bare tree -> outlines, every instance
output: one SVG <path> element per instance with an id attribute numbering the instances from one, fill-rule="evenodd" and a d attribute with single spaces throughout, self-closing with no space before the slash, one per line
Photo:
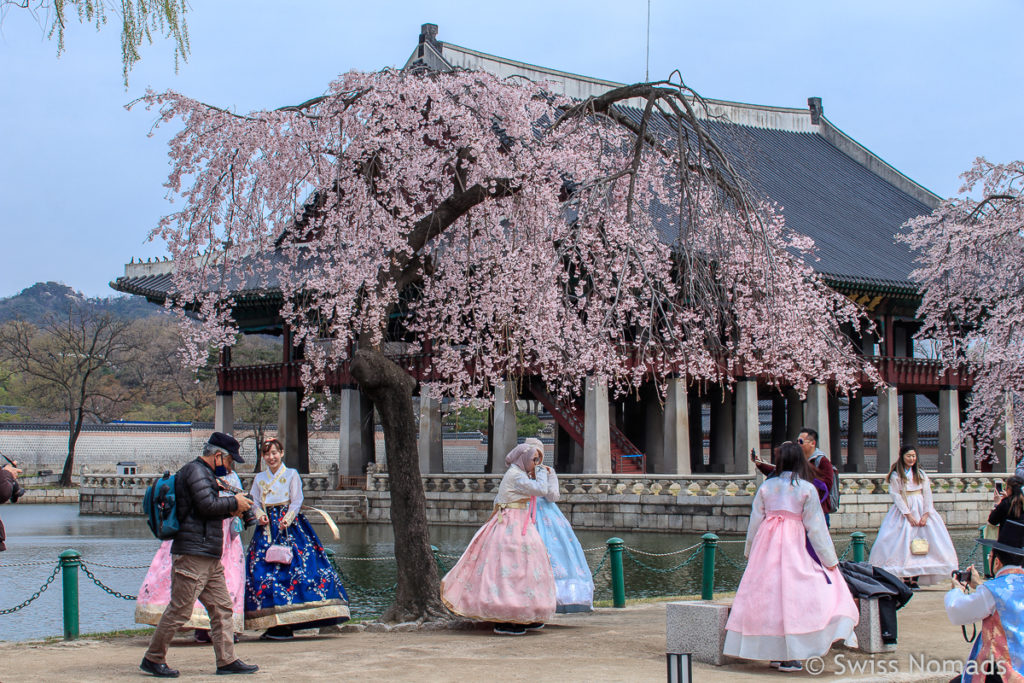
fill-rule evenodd
<path id="1" fill-rule="evenodd" d="M 132 362 L 137 343 L 131 323 L 85 305 L 74 305 L 62 316 L 50 315 L 38 326 L 22 321 L 14 321 L 0 327 L 0 355 L 12 371 L 19 373 L 37 388 L 36 397 L 55 412 L 60 412 L 67 417 L 69 430 L 68 451 L 60 480 L 61 485 L 70 486 L 76 444 L 85 420 L 91 418 L 102 421 L 123 408 L 131 398 L 133 392 L 118 381 L 114 374 L 120 365 Z"/>

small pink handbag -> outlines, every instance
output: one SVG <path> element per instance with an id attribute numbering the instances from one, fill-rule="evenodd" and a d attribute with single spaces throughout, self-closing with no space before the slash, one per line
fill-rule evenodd
<path id="1" fill-rule="evenodd" d="M 273 544 L 268 547 L 265 557 L 266 562 L 284 565 L 290 565 L 293 558 L 293 553 L 290 545 L 277 544 Z"/>

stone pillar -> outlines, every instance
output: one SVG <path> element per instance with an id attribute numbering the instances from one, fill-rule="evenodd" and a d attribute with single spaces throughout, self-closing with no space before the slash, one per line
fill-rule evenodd
<path id="1" fill-rule="evenodd" d="M 703 401 L 697 389 L 689 391 L 688 402 L 688 425 L 690 441 L 689 449 L 690 455 L 690 473 L 704 472 L 704 438 L 703 415 Z"/>
<path id="2" fill-rule="evenodd" d="M 896 388 L 891 386 L 886 386 L 878 390 L 877 440 L 877 452 L 875 472 L 884 474 L 888 472 L 891 465 L 898 458 L 899 448 L 898 397 Z"/>
<path id="3" fill-rule="evenodd" d="M 842 444 L 840 418 L 839 404 L 838 395 L 830 390 L 827 397 L 828 418 L 830 441 L 830 447 L 829 451 L 832 464 L 840 472 L 844 470 L 842 454 Z"/>
<path id="4" fill-rule="evenodd" d="M 787 426 L 787 421 L 786 400 L 781 394 L 772 397 L 771 445 L 772 450 L 786 440 Z"/>
<path id="5" fill-rule="evenodd" d="M 518 443 L 517 427 L 515 411 L 516 403 L 516 391 L 515 384 L 509 380 L 495 385 L 494 390 L 493 417 L 491 427 L 489 472 L 499 474 L 506 470 L 505 457 Z"/>
<path id="6" fill-rule="evenodd" d="M 339 455 L 338 466 L 340 475 L 350 477 L 365 475 L 367 465 L 373 456 L 367 457 L 367 453 L 373 454 L 372 450 L 366 448 L 364 422 L 366 416 L 363 409 L 365 402 L 358 389 L 353 386 L 349 386 L 341 388 L 339 399 L 340 406 L 339 419 Z"/>
<path id="7" fill-rule="evenodd" d="M 1001 472 L 1014 473 L 1016 465 L 1014 449 L 1014 425 L 1011 399 L 1008 395 L 1001 410 L 1001 418 L 996 428 L 996 432 L 993 444 L 997 461 L 993 468 L 993 472 Z"/>
<path id="8" fill-rule="evenodd" d="M 233 392 L 229 391 L 217 391 L 215 399 L 215 410 L 214 431 L 222 432 L 233 436 L 234 417 L 233 406 Z"/>
<path id="9" fill-rule="evenodd" d="M 917 394 L 912 392 L 907 392 L 902 395 L 902 444 L 917 447 L 918 443 Z"/>
<path id="10" fill-rule="evenodd" d="M 816 430 L 818 434 L 817 446 L 826 456 L 832 459 L 828 409 L 828 390 L 825 384 L 812 384 L 808 389 L 807 398 L 805 402 L 804 426 Z"/>
<path id="11" fill-rule="evenodd" d="M 751 451 L 760 455 L 760 426 L 758 404 L 757 381 L 740 377 L 735 386 L 734 448 L 731 473 L 740 475 L 753 473 L 754 469 L 750 456 Z"/>
<path id="12" fill-rule="evenodd" d="M 684 379 L 673 378 L 668 380 L 666 391 L 662 432 L 663 437 L 661 467 L 650 471 L 661 474 L 691 474 L 689 409 L 686 383 Z"/>
<path id="13" fill-rule="evenodd" d="M 848 442 L 845 472 L 867 472 L 864 451 L 863 410 L 863 395 L 861 391 L 856 391 L 850 396 L 848 411 Z"/>
<path id="14" fill-rule="evenodd" d="M 964 439 L 965 442 L 963 448 L 964 468 L 964 473 L 973 473 L 977 471 L 977 465 L 975 459 L 975 443 L 973 437 L 969 436 Z"/>
<path id="15" fill-rule="evenodd" d="M 710 455 L 709 472 L 719 474 L 723 474 L 731 471 L 734 454 L 733 441 L 734 437 L 733 418 L 733 392 L 719 385 L 713 385 L 709 392 L 710 416 Z"/>
<path id="16" fill-rule="evenodd" d="M 418 449 L 420 472 L 424 474 L 439 474 L 444 472 L 442 432 L 440 407 L 441 403 L 440 399 L 430 395 L 428 386 L 421 386 L 419 401 L 419 428 Z"/>
<path id="17" fill-rule="evenodd" d="M 786 440 L 794 441 L 798 438 L 800 428 L 803 423 L 803 409 L 802 402 L 796 389 L 786 389 L 785 393 L 787 410 L 787 421 Z"/>
<path id="18" fill-rule="evenodd" d="M 278 439 L 284 447 L 285 459 L 286 464 L 304 474 L 309 472 L 308 431 L 306 410 L 301 410 L 302 390 L 284 389 L 279 391 Z"/>
<path id="19" fill-rule="evenodd" d="M 612 470 L 610 440 L 609 406 L 607 385 L 602 378 L 587 377 L 585 395 L 585 414 L 583 456 L 583 474 L 610 474 Z"/>
<path id="20" fill-rule="evenodd" d="M 960 442 L 959 391 L 954 388 L 941 388 L 939 394 L 938 437 L 938 472 L 963 473 L 963 465 Z"/>

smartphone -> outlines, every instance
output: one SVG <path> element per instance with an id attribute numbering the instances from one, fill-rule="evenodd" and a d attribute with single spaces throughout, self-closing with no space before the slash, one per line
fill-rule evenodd
<path id="1" fill-rule="evenodd" d="M 998 481 L 996 482 L 995 483 L 995 488 L 996 492 L 1001 494 L 1003 491 L 1003 486 L 1002 482 Z"/>
<path id="2" fill-rule="evenodd" d="M 756 451 L 752 448 L 750 452 L 750 457 L 753 462 L 757 462 L 758 461 L 758 457 Z"/>

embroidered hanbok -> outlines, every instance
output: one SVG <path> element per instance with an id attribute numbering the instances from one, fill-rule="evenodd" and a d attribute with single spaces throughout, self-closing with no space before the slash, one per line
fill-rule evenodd
<path id="1" fill-rule="evenodd" d="M 548 484 L 546 493 L 537 499 L 537 528 L 547 550 L 555 582 L 557 613 L 592 612 L 594 585 L 592 576 L 581 545 L 568 521 L 556 504 L 559 499 L 559 486 L 557 476 L 553 470 L 548 470 L 547 475 Z"/>
<path id="2" fill-rule="evenodd" d="M 838 561 L 814 484 L 786 472 L 764 482 L 755 495 L 746 538 L 745 554 L 748 559 L 726 626 L 724 654 L 747 659 L 782 661 L 801 660 L 826 654 L 835 640 L 845 640 L 847 645 L 856 645 L 854 629 L 859 619 L 859 613 L 845 580 L 835 566 Z"/>
<path id="3" fill-rule="evenodd" d="M 265 469 L 255 477 L 251 493 L 254 501 L 253 510 L 257 516 L 266 514 L 270 520 L 267 525 L 257 528 L 249 545 L 246 557 L 245 619 L 249 629 L 264 629 L 277 626 L 289 626 L 297 629 L 310 628 L 334 624 L 347 620 L 349 616 L 348 597 L 337 574 L 327 558 L 320 540 L 301 510 L 303 499 L 301 478 L 297 471 L 282 464 L 275 473 Z M 273 544 L 289 545 L 292 550 L 292 562 L 286 565 L 266 562 L 267 549 Z M 278 527 L 283 518 L 289 523 L 283 531 Z"/>
<path id="4" fill-rule="evenodd" d="M 929 478 L 921 471 L 922 483 L 914 482 L 912 475 L 907 475 L 905 489 L 901 484 L 898 474 L 894 472 L 889 478 L 889 491 L 893 504 L 880 526 L 878 535 L 871 548 L 869 562 L 899 577 L 918 577 L 919 585 L 929 585 L 949 580 L 952 570 L 958 569 L 958 559 L 951 539 L 942 519 L 934 508 Z M 911 541 L 921 537 L 928 541 L 928 553 L 923 555 L 913 555 L 910 549 Z M 917 520 L 928 511 L 927 523 L 922 527 L 912 527 L 905 515 L 909 511 Z"/>
<path id="5" fill-rule="evenodd" d="M 136 602 L 135 623 L 157 625 L 169 602 L 172 573 L 172 561 L 171 548 L 172 540 L 163 541 L 151 563 L 138 594 Z M 223 520 L 223 541 L 221 561 L 229 594 L 232 600 L 233 630 L 238 633 L 243 632 L 245 580 L 244 553 L 240 535 L 231 529 L 236 516 Z M 182 629 L 210 629 L 209 616 L 200 602 L 196 601 L 191 616 Z M 240 491 L 242 486 L 237 473 L 231 472 L 220 479 Z M 221 491 L 220 496 L 234 496 L 233 492 Z"/>
<path id="6" fill-rule="evenodd" d="M 535 525 L 536 497 L 545 495 L 548 490 L 548 476 L 545 468 L 537 467 L 534 480 L 519 466 L 512 464 L 501 481 L 491 517 L 476 533 L 461 558 L 441 581 L 441 596 L 445 605 L 454 613 L 477 620 L 520 624 L 528 624 L 547 621 L 556 610 L 555 583 L 546 548 Z"/>

